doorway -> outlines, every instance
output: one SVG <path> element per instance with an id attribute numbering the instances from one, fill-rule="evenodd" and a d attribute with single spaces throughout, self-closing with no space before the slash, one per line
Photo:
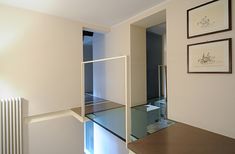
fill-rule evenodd
<path id="1" fill-rule="evenodd" d="M 162 24 L 155 25 L 146 29 L 146 53 L 147 61 L 146 59 L 147 67 L 147 100 L 150 100 L 156 98 L 166 98 L 166 76 L 165 72 L 166 66 L 166 54 L 163 53 L 167 52 L 164 49 L 166 34 L 166 23 L 160 23 Z"/>
<path id="2" fill-rule="evenodd" d="M 146 60 L 147 74 L 146 72 L 147 78 L 147 102 L 150 104 L 160 107 L 160 116 L 161 116 L 160 120 L 162 119 L 166 119 L 167 115 L 166 104 L 167 106 L 167 77 L 166 72 L 167 74 L 166 51 L 166 22 L 164 22 L 150 27 L 146 29 Z"/>
<path id="3" fill-rule="evenodd" d="M 166 9 L 156 13 L 142 19 L 131 24 L 131 67 L 131 120 L 132 118 L 131 129 L 132 137 L 138 139 L 167 127 L 174 123 L 174 122 L 167 119 L 167 61 L 166 38 L 167 34 L 166 27 Z"/>

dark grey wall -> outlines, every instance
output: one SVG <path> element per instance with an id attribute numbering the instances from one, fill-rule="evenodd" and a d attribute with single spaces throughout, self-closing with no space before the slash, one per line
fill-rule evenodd
<path id="1" fill-rule="evenodd" d="M 87 93 L 93 93 L 93 64 L 85 64 L 85 91 Z M 86 61 L 93 60 L 93 50 L 92 43 L 90 44 L 83 44 L 83 60 Z"/>
<path id="2" fill-rule="evenodd" d="M 147 73 L 147 99 L 155 98 L 158 97 L 158 65 L 162 65 L 163 64 L 162 55 L 162 36 L 151 32 L 147 32 L 146 38 L 147 37 L 146 41 L 147 51 Z"/>

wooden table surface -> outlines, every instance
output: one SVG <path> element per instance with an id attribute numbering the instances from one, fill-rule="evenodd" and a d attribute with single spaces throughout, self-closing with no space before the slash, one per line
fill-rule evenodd
<path id="1" fill-rule="evenodd" d="M 204 130 L 194 127 L 181 123 L 176 123 L 171 126 L 160 131 L 152 134 L 144 138 L 128 144 L 129 149 L 137 154 L 235 154 L 235 139 L 230 138 L 220 135 Z"/>

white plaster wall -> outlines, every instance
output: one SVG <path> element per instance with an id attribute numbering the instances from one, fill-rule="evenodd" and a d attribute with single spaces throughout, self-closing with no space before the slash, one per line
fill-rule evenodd
<path id="1" fill-rule="evenodd" d="M 6 6 L 0 4 L 0 98 L 4 98 L 20 96 L 26 99 L 28 104 L 26 116 L 41 114 L 70 108 L 80 106 L 80 63 L 82 59 L 82 27 L 80 23 L 61 18 Z M 29 124 L 24 131 L 25 146 L 24 150 L 24 154 L 83 154 L 83 125 L 71 117 L 66 117 L 37 123 Z"/>
<path id="2" fill-rule="evenodd" d="M 94 95 L 101 98 L 108 99 L 106 95 L 106 90 L 107 92 L 106 85 L 106 68 L 105 70 L 106 63 L 104 62 L 100 62 L 96 63 L 93 63 L 93 89 Z M 100 33 L 94 33 L 93 40 L 93 58 L 94 60 L 99 59 L 105 58 L 105 35 Z"/>
<path id="3" fill-rule="evenodd" d="M 94 76 L 94 95 L 109 100 L 119 103 L 123 104 L 125 103 L 124 98 L 125 93 L 124 86 L 124 78 L 125 80 L 124 73 L 124 59 L 118 59 L 114 60 L 95 63 L 93 64 Z M 94 59 L 109 58 L 107 57 L 120 56 L 117 54 L 113 54 L 112 56 L 112 50 L 108 50 L 106 46 L 108 45 L 108 40 L 107 35 L 109 34 L 101 34 L 95 33 L 93 37 L 93 53 Z"/>
<path id="4" fill-rule="evenodd" d="M 119 50 L 130 51 L 130 32 L 130 25 L 141 19 L 165 9 L 166 9 L 167 21 L 167 54 L 168 76 L 168 110 L 169 118 L 177 121 L 186 123 L 207 130 L 234 138 L 235 138 L 235 124 L 233 121 L 233 117 L 235 117 L 235 112 L 233 111 L 235 107 L 235 97 L 234 93 L 235 89 L 235 74 L 187 74 L 187 44 L 231 37 L 233 38 L 233 46 L 234 44 L 235 30 L 196 38 L 188 40 L 187 38 L 186 19 L 186 10 L 209 1 L 210 0 L 200 0 L 196 1 L 192 0 L 170 0 L 143 12 L 111 28 L 119 32 L 119 35 L 109 35 L 115 38 L 115 41 L 111 42 L 109 46 L 117 47 L 115 51 Z M 235 2 L 232 5 L 234 15 L 235 7 Z M 233 25 L 235 25 L 235 18 L 233 15 Z M 122 41 L 126 39 L 126 43 Z M 123 45 L 116 46 L 121 43 Z M 234 60 L 234 53 L 233 58 Z"/>
<path id="5" fill-rule="evenodd" d="M 82 49 L 81 24 L 59 18 L 7 7 L 0 5 L 0 97 L 17 96 L 21 96 L 25 98 L 29 101 L 29 114 L 31 115 L 63 109 L 79 105 L 80 81 L 80 65 Z M 235 89 L 235 74 L 187 74 L 186 56 L 187 44 L 229 37 L 233 37 L 233 46 L 234 42 L 235 30 L 231 31 L 187 40 L 186 35 L 186 10 L 193 7 L 209 1 L 210 0 L 170 0 L 143 12 L 111 28 L 111 32 L 106 35 L 106 43 L 104 47 L 107 57 L 126 54 L 130 54 L 131 47 L 130 32 L 130 25 L 135 22 L 159 11 L 167 9 L 167 54 L 168 76 L 168 110 L 169 118 L 228 136 L 235 138 L 235 124 L 233 122 L 235 103 L 234 104 L 235 97 L 234 93 Z M 235 9 L 235 3 L 233 3 L 233 15 Z M 129 82 L 131 78 L 130 68 L 129 70 Z M 233 16 L 233 25 L 235 25 L 235 20 Z"/>
<path id="6" fill-rule="evenodd" d="M 24 147 L 24 154 L 84 154 L 83 132 L 84 131 L 83 127 L 83 123 L 81 123 L 76 119 L 74 117 L 68 116 L 70 117 L 65 117 L 36 123 L 32 123 L 28 125 L 26 125 L 26 129 L 24 129 L 24 138 L 25 142 Z"/>
<path id="7" fill-rule="evenodd" d="M 106 40 L 105 46 L 106 56 L 109 57 L 127 55 L 128 57 L 127 56 L 128 69 L 127 67 L 128 79 L 128 103 L 130 103 L 131 96 L 130 89 L 131 84 L 130 79 L 131 78 L 130 67 L 129 68 L 131 61 L 129 54 L 130 56 L 130 25 L 123 24 L 115 26 L 114 25 L 111 29 L 111 32 L 107 33 L 106 35 L 105 42 Z M 115 89 L 115 92 L 110 95 L 115 96 L 117 93 L 119 97 L 120 98 L 115 98 L 114 102 L 115 101 L 119 103 L 124 104 L 124 64 L 123 60 L 124 59 L 120 60 L 114 65 L 116 70 L 115 70 L 120 78 L 120 79 L 115 82 L 115 85 L 117 85 L 118 89 Z M 110 69 L 112 69 L 112 66 L 110 65 L 111 66 Z"/>
<path id="8" fill-rule="evenodd" d="M 94 125 L 94 154 L 128 154 L 128 150 L 127 150 L 125 142 L 115 136 L 106 130 L 99 126 L 95 124 Z"/>
<path id="9" fill-rule="evenodd" d="M 233 38 L 233 47 L 235 44 L 234 40 L 235 38 L 235 33 L 234 26 L 232 31 L 210 35 L 187 40 L 186 17 L 186 10 L 209 1 L 210 0 L 172 0 L 167 7 L 167 54 L 168 76 L 168 92 L 169 104 L 168 108 L 169 118 L 205 129 L 234 138 L 235 138 L 235 124 L 233 119 L 235 116 L 234 107 L 235 109 L 235 97 L 234 93 L 235 89 L 235 74 L 233 68 L 233 74 L 187 74 L 187 44 L 207 41 L 226 38 Z M 234 15 L 235 7 L 235 3 L 232 4 L 233 13 Z M 233 26 L 235 23 L 235 16 L 233 16 Z M 235 57 L 233 53 L 233 60 Z M 232 52 L 234 53 L 234 47 Z"/>
<path id="10" fill-rule="evenodd" d="M 146 66 L 146 29 L 142 27 L 134 26 L 136 25 L 131 25 L 131 31 L 130 29 L 131 35 L 131 58 L 130 56 L 131 62 L 131 106 L 135 106 L 143 104 L 146 104 L 147 96 L 147 81 L 146 71 L 147 73 Z"/>
<path id="11" fill-rule="evenodd" d="M 78 22 L 56 17 L 16 8 L 0 5 L 0 98 L 16 97 L 16 96 L 25 98 L 28 102 L 28 115 L 34 115 L 61 110 L 74 107 L 80 106 L 80 63 L 82 59 L 82 25 Z"/>
<path id="12" fill-rule="evenodd" d="M 93 77 L 94 83 L 93 81 L 94 89 L 94 95 L 103 98 L 119 103 L 124 104 L 124 63 L 123 59 L 119 59 L 121 60 L 116 60 L 104 62 L 94 63 L 93 66 L 93 71 L 94 79 Z M 121 140 L 103 128 L 95 124 L 94 125 L 94 154 L 123 154 L 128 153 L 125 142 Z M 118 56 L 118 54 L 112 54 L 112 50 L 107 50 L 108 41 L 107 34 L 103 34 L 95 33 L 93 37 L 93 58 L 98 59 L 115 56 Z"/>

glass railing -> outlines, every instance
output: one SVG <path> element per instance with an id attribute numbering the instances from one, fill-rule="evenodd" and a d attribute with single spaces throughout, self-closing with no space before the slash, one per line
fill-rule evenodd
<path id="1" fill-rule="evenodd" d="M 171 125 L 175 123 L 174 122 L 170 120 L 166 119 L 166 103 L 164 99 L 158 99 L 154 100 L 151 100 L 147 105 L 143 105 L 134 107 L 131 108 L 131 137 L 130 137 L 132 141 L 138 139 L 142 138 L 148 135 L 158 131 Z M 125 111 L 125 106 L 117 108 L 108 110 L 94 113 L 90 114 L 87 114 L 86 117 L 118 137 L 124 141 L 126 141 Z"/>
<path id="2" fill-rule="evenodd" d="M 127 144 L 128 142 L 140 139 L 146 136 L 169 126 L 173 124 L 173 121 L 167 120 L 166 107 L 166 100 L 163 98 L 154 99 L 150 100 L 143 105 L 137 106 L 130 108 L 130 102 L 128 102 L 128 89 L 127 78 L 128 80 L 127 71 L 127 56 L 117 56 L 119 57 L 114 57 L 90 61 L 82 62 L 82 83 L 88 79 L 84 76 L 85 72 L 84 70 L 86 65 L 93 64 L 94 82 L 93 93 L 85 93 L 84 84 L 81 92 L 82 96 L 81 101 L 81 106 L 78 110 L 81 116 L 85 119 L 85 117 L 91 120 L 85 124 L 85 133 L 86 139 L 85 146 L 87 150 L 93 148 L 92 140 L 95 140 L 95 136 L 100 137 L 100 133 L 97 133 L 97 130 L 101 127 L 108 131 L 119 138 Z M 159 97 L 162 95 L 159 93 Z M 97 129 L 97 125 L 100 126 Z"/>
<path id="3" fill-rule="evenodd" d="M 107 110 L 106 111 L 98 112 L 86 115 L 87 119 L 88 118 L 97 124 L 110 132 L 115 135 L 119 138 L 123 140 L 124 141 L 126 141 L 125 136 L 125 107 L 121 107 L 119 108 L 118 108 Z"/>
<path id="4" fill-rule="evenodd" d="M 166 99 L 162 98 L 157 98 L 155 99 L 149 100 L 146 105 L 144 105 L 133 107 L 131 109 L 131 137 L 133 140 L 142 138 L 148 135 L 158 131 L 171 125 L 175 123 L 174 122 L 170 120 L 167 119 L 166 103 Z"/>

